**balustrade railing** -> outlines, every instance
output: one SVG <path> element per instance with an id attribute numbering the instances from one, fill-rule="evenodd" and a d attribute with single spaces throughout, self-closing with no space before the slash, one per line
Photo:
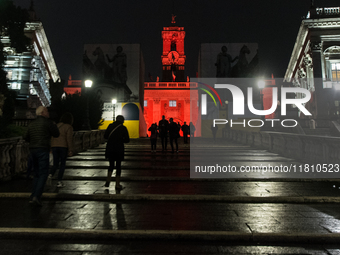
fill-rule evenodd
<path id="1" fill-rule="evenodd" d="M 306 135 L 275 132 L 249 132 L 231 129 L 226 132 L 225 137 L 238 142 L 256 147 L 259 147 L 281 155 L 299 160 L 300 162 L 315 163 L 319 164 L 324 163 L 334 163 L 339 164 L 340 152 L 340 138 L 338 137 L 316 136 Z"/>
<path id="2" fill-rule="evenodd" d="M 197 88 L 197 83 L 195 82 L 145 82 L 144 84 L 144 88 L 153 88 L 157 89 L 168 88 L 174 89 L 172 88 L 180 89 L 184 89 Z"/>
<path id="3" fill-rule="evenodd" d="M 0 139 L 0 181 L 10 180 L 16 176 L 26 172 L 27 168 L 27 161 L 29 153 L 29 144 L 22 139 L 22 137 L 14 137 L 16 138 Z M 105 130 L 94 130 L 90 131 L 77 131 L 73 133 L 74 154 L 84 151 L 90 148 L 94 148 L 105 142 L 104 136 Z"/>

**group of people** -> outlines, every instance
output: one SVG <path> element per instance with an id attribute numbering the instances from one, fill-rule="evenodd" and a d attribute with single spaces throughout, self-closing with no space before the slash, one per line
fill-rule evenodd
<path id="1" fill-rule="evenodd" d="M 65 186 L 62 181 L 65 169 L 67 156 L 73 156 L 73 115 L 70 113 L 63 114 L 58 124 L 49 119 L 49 113 L 47 107 L 39 106 L 36 110 L 36 114 L 37 118 L 29 124 L 25 138 L 29 145 L 30 150 L 28 162 L 28 173 L 33 172 L 33 187 L 29 202 L 42 207 L 41 197 L 47 182 L 51 180 L 57 169 L 59 169 L 57 187 L 61 188 Z M 120 189 L 124 188 L 120 185 L 121 167 L 121 163 L 124 159 L 124 144 L 130 140 L 127 128 L 123 125 L 124 121 L 124 117 L 119 115 L 113 123 L 109 125 L 105 133 L 104 137 L 108 140 L 105 155 L 110 162 L 106 182 L 104 186 L 109 187 L 113 170 L 116 164 L 116 189 Z M 50 155 L 53 154 L 53 164 L 50 168 Z"/>
<path id="2" fill-rule="evenodd" d="M 29 156 L 29 167 L 32 168 L 34 175 L 33 180 L 33 189 L 30 198 L 30 202 L 35 204 L 41 206 L 41 198 L 47 179 L 51 180 L 57 169 L 59 168 L 57 187 L 64 187 L 62 180 L 64 174 L 67 156 L 73 156 L 73 115 L 70 113 L 63 114 L 58 125 L 49 119 L 49 113 L 47 108 L 43 106 L 39 106 L 36 110 L 37 119 L 32 122 L 28 127 L 25 139 L 29 144 L 30 153 Z M 53 154 L 53 164 L 50 169 L 50 154 Z"/>
<path id="3" fill-rule="evenodd" d="M 47 180 L 51 180 L 57 169 L 59 169 L 57 187 L 61 188 L 65 186 L 62 181 L 65 169 L 67 156 L 73 156 L 73 117 L 71 113 L 64 113 L 57 124 L 49 119 L 49 113 L 46 107 L 41 106 L 36 109 L 37 118 L 29 124 L 25 139 L 29 144 L 30 154 L 29 161 L 34 173 L 32 193 L 30 197 L 30 203 L 42 206 L 41 198 Z M 111 123 L 106 130 L 104 136 L 107 141 L 105 156 L 109 162 L 109 166 L 106 179 L 104 186 L 109 188 L 114 167 L 116 168 L 115 187 L 118 191 L 124 188 L 120 183 L 121 175 L 121 163 L 124 159 L 124 143 L 128 143 L 130 139 L 127 128 L 123 125 L 124 119 L 123 115 L 118 115 L 115 122 Z M 151 133 L 150 139 L 152 152 L 156 152 L 157 137 L 160 136 L 162 144 L 162 151 L 166 153 L 167 147 L 167 140 L 169 135 L 172 152 L 178 152 L 178 144 L 177 140 L 180 136 L 180 130 L 182 130 L 184 139 L 184 143 L 188 143 L 188 135 L 194 137 L 195 128 L 192 122 L 188 127 L 185 121 L 183 125 L 173 122 L 173 118 L 166 120 L 164 114 L 158 124 L 154 123 L 149 129 Z M 53 156 L 53 165 L 50 169 L 50 152 Z M 173 144 L 175 142 L 175 149 Z"/>
<path id="4" fill-rule="evenodd" d="M 178 154 L 178 142 L 177 140 L 180 136 L 180 129 L 183 133 L 184 143 L 188 143 L 188 135 L 193 138 L 195 131 L 195 127 L 192 122 L 188 126 L 185 121 L 183 125 L 182 125 L 173 121 L 173 118 L 170 118 L 168 122 L 164 115 L 162 117 L 157 126 L 157 123 L 153 123 L 149 128 L 148 131 L 150 131 L 151 152 L 155 154 L 156 150 L 157 140 L 158 136 L 161 138 L 162 152 L 167 152 L 167 146 L 168 136 L 170 141 L 171 151 L 173 153 L 176 151 Z M 175 142 L 175 148 L 173 147 Z"/>

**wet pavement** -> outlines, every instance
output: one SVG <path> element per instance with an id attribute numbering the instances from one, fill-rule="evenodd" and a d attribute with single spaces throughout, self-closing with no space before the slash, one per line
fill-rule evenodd
<path id="1" fill-rule="evenodd" d="M 278 175 L 267 175 L 257 179 L 251 177 L 226 179 L 190 179 L 190 145 L 180 143 L 180 150 L 178 154 L 164 153 L 150 153 L 149 139 L 136 139 L 126 146 L 126 160 L 122 165 L 122 185 L 126 188 L 119 192 L 114 189 L 114 183 L 108 188 L 103 187 L 108 165 L 104 158 L 105 144 L 68 159 L 64 178 L 65 188 L 56 188 L 56 179 L 45 189 L 42 208 L 28 204 L 32 181 L 21 178 L 0 184 L 0 244 L 2 248 L 0 254 L 250 254 L 340 254 L 340 179 L 288 179 Z M 224 148 L 225 160 L 233 164 L 290 164 L 295 161 L 261 150 L 225 141 L 217 141 L 218 145 Z M 212 158 L 217 156 L 218 152 L 196 141 L 192 146 L 202 151 L 202 155 Z"/>

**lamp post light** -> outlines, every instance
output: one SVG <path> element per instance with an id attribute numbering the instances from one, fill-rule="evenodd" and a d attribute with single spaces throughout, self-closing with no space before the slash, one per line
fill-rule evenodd
<path id="1" fill-rule="evenodd" d="M 85 80 L 84 85 L 85 83 L 84 95 L 86 98 L 86 113 L 84 121 L 82 128 L 84 130 L 91 130 L 91 128 L 89 118 L 89 101 L 88 92 L 87 90 L 91 88 L 93 83 L 93 81 L 91 80 Z"/>
<path id="2" fill-rule="evenodd" d="M 266 84 L 264 80 L 259 80 L 257 86 L 258 84 L 258 86 L 260 90 L 260 98 L 262 110 L 264 108 L 263 101 L 263 89 L 264 89 Z"/>
<path id="3" fill-rule="evenodd" d="M 265 87 L 266 86 L 266 82 L 263 80 L 259 80 L 257 84 L 260 90 L 260 98 L 261 106 L 261 110 L 264 110 L 263 97 L 263 90 Z M 262 122 L 265 118 L 265 116 L 261 116 L 261 117 Z M 261 127 L 262 131 L 264 128 L 265 127 Z"/>
<path id="4" fill-rule="evenodd" d="M 113 113 L 113 121 L 115 121 L 115 105 L 117 102 L 117 100 L 116 99 L 112 99 Z"/>

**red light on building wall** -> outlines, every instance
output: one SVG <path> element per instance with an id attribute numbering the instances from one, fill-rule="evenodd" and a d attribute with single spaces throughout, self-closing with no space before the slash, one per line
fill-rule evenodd
<path id="1" fill-rule="evenodd" d="M 190 83 L 174 83 L 145 83 L 144 99 L 146 102 L 146 106 L 144 106 L 144 118 L 148 129 L 153 123 L 158 123 L 164 115 L 167 120 L 173 118 L 175 123 L 180 123 L 182 126 L 185 121 L 188 125 L 192 120 L 195 125 L 197 121 L 198 111 L 197 101 L 198 97 L 198 92 L 190 90 Z M 196 116 L 194 120 L 189 118 Z M 190 101 L 193 99 L 194 103 Z M 147 133 L 150 135 L 150 132 Z M 194 96 L 196 93 L 196 97 Z M 195 113 L 197 114 L 190 114 Z"/>
<path id="2" fill-rule="evenodd" d="M 67 87 L 64 87 L 64 91 L 66 94 L 70 94 L 81 93 L 82 85 L 82 81 L 80 80 L 72 80 L 70 75 L 67 85 Z"/>

